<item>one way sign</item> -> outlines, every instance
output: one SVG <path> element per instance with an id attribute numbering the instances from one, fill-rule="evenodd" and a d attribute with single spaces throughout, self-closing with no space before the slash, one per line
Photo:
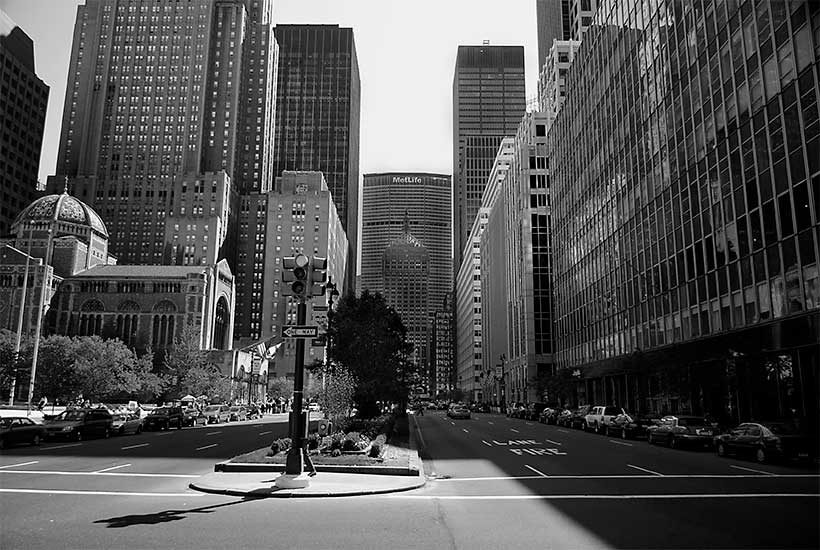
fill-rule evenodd
<path id="1" fill-rule="evenodd" d="M 282 326 L 281 334 L 283 338 L 316 338 L 318 335 L 318 326 L 300 325 L 292 325 L 288 326 Z"/>

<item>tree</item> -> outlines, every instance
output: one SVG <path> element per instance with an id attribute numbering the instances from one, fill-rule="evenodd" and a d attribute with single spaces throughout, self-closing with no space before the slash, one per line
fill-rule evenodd
<path id="1" fill-rule="evenodd" d="M 294 387 L 293 381 L 285 377 L 273 377 L 268 382 L 268 386 L 267 395 L 272 398 L 290 399 L 293 393 Z"/>
<path id="2" fill-rule="evenodd" d="M 345 368 L 326 365 L 322 369 L 321 374 L 324 378 L 324 384 L 319 384 L 319 391 L 317 399 L 322 409 L 335 424 L 339 426 L 339 420 L 348 416 L 352 406 L 357 384 L 356 378 Z"/>
<path id="3" fill-rule="evenodd" d="M 21 387 L 21 378 L 25 378 L 25 383 L 28 383 L 28 371 L 25 367 L 31 365 L 31 351 L 32 353 L 31 340 L 24 335 L 21 341 L 20 355 L 16 363 L 14 361 L 14 350 L 16 342 L 16 333 L 6 329 L 0 329 L 0 399 L 5 400 L 9 393 L 12 380 L 16 371 L 18 375 L 17 384 L 17 388 Z"/>
<path id="4" fill-rule="evenodd" d="M 373 294 L 366 290 L 360 297 L 348 293 L 339 302 L 327 334 L 333 344 L 329 351 L 329 358 L 333 363 L 346 369 L 356 378 L 357 384 L 354 399 L 361 415 L 367 417 L 379 414 L 377 400 L 398 402 L 401 410 L 405 409 L 416 366 L 409 359 L 413 346 L 407 340 L 407 331 L 396 311 L 387 305 L 383 297 L 378 293 Z"/>
<path id="5" fill-rule="evenodd" d="M 163 360 L 163 370 L 162 377 L 164 381 L 165 389 L 169 397 L 177 399 L 190 392 L 186 392 L 183 383 L 191 369 L 200 368 L 205 368 L 208 363 L 207 351 L 201 349 L 200 335 L 198 329 L 190 323 L 183 327 L 182 331 L 175 339 L 173 346 L 166 354 Z"/>

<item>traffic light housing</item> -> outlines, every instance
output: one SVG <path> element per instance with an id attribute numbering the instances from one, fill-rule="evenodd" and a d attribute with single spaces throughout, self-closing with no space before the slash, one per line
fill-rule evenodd
<path id="1" fill-rule="evenodd" d="M 311 295 L 309 290 L 310 278 L 310 259 L 301 253 L 294 256 L 283 258 L 283 294 L 293 296 L 304 300 Z"/>
<path id="2" fill-rule="evenodd" d="M 310 295 L 315 296 L 320 296 L 325 294 L 324 284 L 327 279 L 327 258 L 314 256 L 311 260 L 311 267 L 309 271 L 310 285 L 311 286 Z"/>

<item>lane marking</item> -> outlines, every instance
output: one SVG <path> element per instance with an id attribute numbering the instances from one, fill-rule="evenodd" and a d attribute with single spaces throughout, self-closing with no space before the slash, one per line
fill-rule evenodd
<path id="1" fill-rule="evenodd" d="M 424 495 L 400 494 L 386 495 L 380 498 L 399 499 L 432 500 L 635 500 L 650 499 L 654 500 L 675 499 L 729 499 L 752 498 L 808 498 L 815 499 L 820 497 L 820 493 L 749 493 L 727 494 L 716 493 L 712 494 L 637 494 L 623 495 L 591 494 L 579 495 L 575 494 L 571 495 L 450 495 L 446 496 Z"/>
<path id="2" fill-rule="evenodd" d="M 213 444 L 205 446 L 197 448 L 196 449 L 197 451 L 206 449 L 218 446 L 218 444 Z"/>
<path id="3" fill-rule="evenodd" d="M 463 432 L 468 433 L 470 432 L 466 429 L 464 428 L 463 428 L 462 427 Z"/>
<path id="4" fill-rule="evenodd" d="M 775 476 L 778 475 L 771 472 L 770 472 L 753 469 L 743 467 L 734 465 L 729 465 L 730 467 L 735 469 L 758 473 L 763 474 L 770 476 Z"/>
<path id="5" fill-rule="evenodd" d="M 205 495 L 205 493 L 190 492 L 180 493 L 125 492 L 105 491 L 60 490 L 38 489 L 14 489 L 0 488 L 0 493 L 17 493 L 40 494 L 46 494 L 51 495 L 55 494 L 64 495 L 79 495 L 102 496 L 139 496 L 162 497 L 200 497 Z"/>
<path id="6" fill-rule="evenodd" d="M 545 474 L 542 472 L 530 466 L 525 464 L 524 466 L 535 473 L 542 477 L 548 477 L 547 474 Z"/>
<path id="7" fill-rule="evenodd" d="M 156 435 L 157 437 L 164 436 L 172 435 L 175 432 L 173 432 L 169 430 L 170 431 L 168 431 L 164 433 L 160 433 Z"/>
<path id="8" fill-rule="evenodd" d="M 629 464 L 626 465 L 630 467 L 653 475 L 664 477 L 663 476 L 663 474 L 646 469 L 636 466 Z"/>
<path id="9" fill-rule="evenodd" d="M 0 469 L 11 468 L 29 465 L 39 463 L 39 461 L 34 460 L 36 461 L 31 461 L 22 463 L 0 466 Z"/>
<path id="10" fill-rule="evenodd" d="M 628 446 L 632 447 L 633 445 L 629 443 L 619 441 L 615 440 L 609 440 L 609 442 L 620 445 L 624 446 Z"/>
<path id="11" fill-rule="evenodd" d="M 490 447 L 494 446 L 492 444 L 484 440 L 482 440 L 482 444 L 483 443 L 488 446 Z"/>
<path id="12" fill-rule="evenodd" d="M 565 433 L 569 433 L 569 431 L 561 429 L 557 429 L 558 432 Z"/>
<path id="13" fill-rule="evenodd" d="M 494 423 L 490 421 L 488 421 L 489 426 L 490 425 L 494 425 Z"/>
<path id="14" fill-rule="evenodd" d="M 530 422 L 525 422 L 526 425 L 530 426 L 534 425 Z"/>
<path id="15" fill-rule="evenodd" d="M 223 432 L 220 431 L 217 431 L 213 432 L 209 432 L 204 435 L 208 436 L 219 434 Z"/>
<path id="16" fill-rule="evenodd" d="M 510 428 L 510 430 L 516 433 L 519 433 L 519 431 L 513 428 Z"/>
<path id="17" fill-rule="evenodd" d="M 820 479 L 820 475 L 814 474 L 776 474 L 773 476 L 753 475 L 735 474 L 697 474 L 689 475 L 683 474 L 679 475 L 671 474 L 659 476 L 665 479 L 765 479 L 770 477 L 787 478 L 816 478 Z M 658 475 L 647 475 L 635 474 L 633 475 L 555 475 L 549 476 L 551 480 L 557 480 L 561 479 L 570 480 L 574 479 L 581 480 L 606 479 L 657 479 Z M 492 476 L 489 477 L 453 478 L 441 479 L 437 481 L 491 481 L 524 480 L 540 479 L 539 477 L 531 476 L 518 476 L 498 477 Z"/>
<path id="18" fill-rule="evenodd" d="M 48 475 L 79 476 L 93 476 L 97 475 L 101 476 L 122 477 L 149 477 L 172 478 L 198 478 L 202 476 L 198 475 L 178 474 L 142 473 L 106 472 L 100 473 L 92 472 L 51 471 L 15 470 L 1 470 L 0 474 L 25 474 Z"/>
<path id="19" fill-rule="evenodd" d="M 451 425 L 455 426 L 454 425 L 456 424 L 452 421 L 450 421 Z"/>
<path id="20" fill-rule="evenodd" d="M 265 435 L 272 433 L 272 431 L 263 431 L 265 432 L 260 432 L 259 434 L 260 436 Z"/>
<path id="21" fill-rule="evenodd" d="M 131 464 L 125 464 L 116 466 L 104 469 L 93 472 L 94 473 L 102 473 L 125 467 L 131 466 Z"/>
<path id="22" fill-rule="evenodd" d="M 561 446 L 562 444 L 562 443 L 554 441 L 547 439 L 545 439 L 545 441 L 553 444 Z"/>
<path id="23" fill-rule="evenodd" d="M 143 447 L 151 445 L 148 443 L 144 443 L 142 444 L 138 444 L 129 446 L 121 447 L 121 450 L 125 450 Z"/>
<path id="24" fill-rule="evenodd" d="M 76 443 L 74 444 L 69 444 L 50 447 L 41 447 L 40 450 L 53 450 L 57 449 L 70 448 L 79 446 L 83 445 L 80 443 Z"/>

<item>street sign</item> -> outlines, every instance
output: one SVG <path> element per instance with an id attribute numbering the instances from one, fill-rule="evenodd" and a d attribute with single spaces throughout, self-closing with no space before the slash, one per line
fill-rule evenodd
<path id="1" fill-rule="evenodd" d="M 313 312 L 318 312 L 322 311 L 323 312 L 327 312 L 328 310 L 328 305 L 314 304 L 312 307 Z"/>
<path id="2" fill-rule="evenodd" d="M 325 347 L 326 345 L 326 335 L 324 334 L 320 334 L 319 336 L 311 341 L 311 346 L 314 347 Z"/>
<path id="3" fill-rule="evenodd" d="M 281 334 L 283 338 L 314 338 L 318 336 L 318 326 L 312 325 L 292 325 L 288 326 L 282 326 Z"/>

